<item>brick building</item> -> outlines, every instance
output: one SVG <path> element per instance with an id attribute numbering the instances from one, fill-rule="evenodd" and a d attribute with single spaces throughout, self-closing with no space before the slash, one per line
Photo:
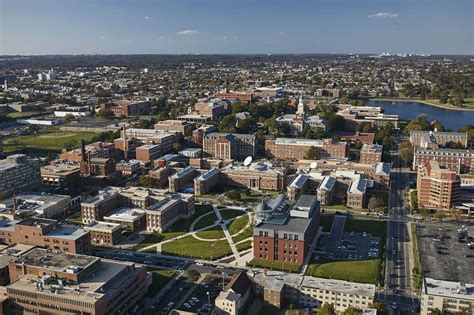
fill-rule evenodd
<path id="1" fill-rule="evenodd" d="M 172 131 L 179 132 L 184 135 L 186 136 L 191 135 L 192 131 L 196 128 L 196 124 L 192 122 L 183 121 L 177 120 L 163 120 L 165 121 L 161 121 L 157 122 L 154 126 L 154 129 L 158 130 L 167 131 Z"/>
<path id="2" fill-rule="evenodd" d="M 5 289 L 9 305 L 9 311 L 13 314 L 38 314 L 42 313 L 55 314 L 88 314 L 93 315 L 134 313 L 138 302 L 145 294 L 151 281 L 148 276 L 145 268 L 137 266 L 133 263 L 108 260 L 90 256 L 50 252 L 43 249 L 33 248 L 20 256 L 12 259 L 9 267 L 11 282 Z"/>
<path id="3" fill-rule="evenodd" d="M 278 138 L 275 140 L 265 140 L 265 155 L 269 158 L 273 158 L 283 160 L 299 160 L 307 158 L 308 152 L 312 147 L 317 148 L 317 156 L 312 158 L 328 158 L 347 159 L 349 155 L 349 144 L 345 142 L 334 141 L 331 139 L 316 140 L 297 138 Z"/>
<path id="4" fill-rule="evenodd" d="M 141 168 L 140 161 L 131 159 L 133 160 L 125 161 L 121 161 L 117 163 L 116 164 L 116 171 L 121 173 L 121 174 L 125 176 L 129 176 L 134 175 L 139 173 Z"/>
<path id="5" fill-rule="evenodd" d="M 360 157 L 359 162 L 365 164 L 374 164 L 378 163 L 382 161 L 382 157 L 383 147 L 382 145 L 374 144 L 363 144 L 363 145 L 360 151 Z"/>
<path id="6" fill-rule="evenodd" d="M 233 159 L 240 160 L 244 159 L 248 156 L 255 156 L 256 152 L 256 136 L 248 134 L 215 133 L 211 133 L 204 136 L 203 143 L 203 150 L 204 154 L 221 159 Z"/>
<path id="7" fill-rule="evenodd" d="M 22 154 L 15 154 L 7 157 L 6 159 L 0 160 L 0 192 L 5 195 L 9 195 L 23 191 L 35 189 L 41 185 L 42 180 L 40 170 L 40 162 L 38 159 L 34 159 Z"/>
<path id="8" fill-rule="evenodd" d="M 155 144 L 146 144 L 136 148 L 136 159 L 140 161 L 147 162 L 147 163 L 154 160 L 162 155 L 161 145 Z"/>
<path id="9" fill-rule="evenodd" d="M 419 165 L 424 165 L 426 161 L 431 160 L 438 162 L 439 166 L 444 167 L 450 170 L 459 174 L 469 173 L 474 167 L 474 150 L 460 149 L 449 149 L 441 148 L 433 149 L 415 148 L 414 153 L 413 170 L 417 170 Z"/>
<path id="10" fill-rule="evenodd" d="M 450 210 L 453 206 L 459 202 L 461 181 L 459 175 L 455 172 L 442 167 L 435 160 L 427 160 L 424 165 L 419 165 L 418 170 L 417 182 L 418 204 L 419 208 L 426 208 L 440 210 Z"/>
<path id="11" fill-rule="evenodd" d="M 248 104 L 252 103 L 253 97 L 253 93 L 247 92 L 226 91 L 225 91 L 218 93 L 216 96 L 222 99 L 227 99 L 233 101 L 240 101 L 240 103 L 244 104 Z"/>
<path id="12" fill-rule="evenodd" d="M 83 229 L 68 225 L 60 225 L 57 220 L 35 217 L 31 217 L 20 221 L 3 220 L 0 227 L 0 240 L 5 244 L 9 245 L 16 244 L 20 244 L 43 247 L 52 250 L 56 250 L 79 254 L 91 254 L 91 238 L 90 233 Z"/>
<path id="13" fill-rule="evenodd" d="M 119 100 L 101 105 L 101 109 L 106 110 L 111 110 L 114 114 L 114 116 L 119 117 L 125 116 L 125 117 L 149 114 L 150 108 L 150 102 L 146 101 Z"/>
<path id="14" fill-rule="evenodd" d="M 120 224 L 108 222 L 98 221 L 94 221 L 84 226 L 84 230 L 89 231 L 91 236 L 91 241 L 96 244 L 100 244 L 113 245 L 119 243 L 122 238 L 122 229 Z"/>
<path id="15" fill-rule="evenodd" d="M 320 206 L 316 196 L 302 195 L 296 203 L 291 202 L 284 197 L 284 195 L 280 195 L 270 201 L 265 201 L 258 205 L 255 210 L 255 219 L 256 221 L 253 234 L 254 252 L 254 258 L 262 260 L 277 261 L 281 263 L 302 264 L 306 255 L 319 227 Z"/>
<path id="16" fill-rule="evenodd" d="M 172 192 L 177 192 L 186 186 L 193 183 L 193 179 L 198 175 L 198 173 L 196 169 L 190 166 L 189 166 L 179 171 L 170 176 L 169 176 L 168 180 L 169 184 L 169 191 Z"/>

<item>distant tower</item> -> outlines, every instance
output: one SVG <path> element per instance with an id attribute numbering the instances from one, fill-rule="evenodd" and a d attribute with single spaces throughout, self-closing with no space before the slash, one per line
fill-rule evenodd
<path id="1" fill-rule="evenodd" d="M 297 117 L 304 118 L 305 113 L 305 109 L 303 100 L 302 96 L 300 96 L 298 104 L 296 113 Z"/>
<path id="2" fill-rule="evenodd" d="M 4 80 L 4 89 L 5 91 L 9 89 L 8 88 L 7 80 Z"/>

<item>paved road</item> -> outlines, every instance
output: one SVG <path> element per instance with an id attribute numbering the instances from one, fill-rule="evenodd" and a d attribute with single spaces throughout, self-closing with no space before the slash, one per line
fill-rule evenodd
<path id="1" fill-rule="evenodd" d="M 381 296 L 391 310 L 393 314 L 412 314 L 418 303 L 412 292 L 411 274 L 412 266 L 410 258 L 412 248 L 408 217 L 409 212 L 405 203 L 405 195 L 406 191 L 409 186 L 409 177 L 408 173 L 409 169 L 402 167 L 401 161 L 396 153 L 393 154 L 392 177 L 390 196 L 390 208 L 387 233 L 386 260 L 386 278 L 384 292 Z"/>

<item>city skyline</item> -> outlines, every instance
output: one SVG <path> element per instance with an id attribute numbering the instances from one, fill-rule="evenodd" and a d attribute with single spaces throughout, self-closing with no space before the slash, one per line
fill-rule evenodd
<path id="1" fill-rule="evenodd" d="M 386 1 L 365 0 L 356 2 L 340 0 L 329 3 L 310 1 L 243 1 L 142 1 L 37 1 L 25 0 L 15 1 L 1 0 L 0 55 L 84 54 L 193 54 L 338 53 L 375 53 L 452 54 L 469 55 L 474 53 L 473 34 L 473 2 L 463 0 L 454 2 L 442 0 L 413 2 L 404 0 L 393 3 Z"/>

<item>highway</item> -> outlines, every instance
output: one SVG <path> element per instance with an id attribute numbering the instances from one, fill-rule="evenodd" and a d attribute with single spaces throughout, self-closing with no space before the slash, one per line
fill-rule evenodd
<path id="1" fill-rule="evenodd" d="M 393 162 L 391 172 L 392 179 L 391 183 L 389 203 L 390 203 L 389 218 L 387 228 L 386 253 L 386 278 L 384 292 L 382 299 L 385 301 L 392 314 L 415 314 L 418 301 L 412 293 L 411 275 L 412 265 L 410 258 L 412 247 L 408 216 L 409 212 L 405 200 L 405 195 L 410 183 L 409 168 L 404 168 L 395 147 L 392 153 Z"/>

